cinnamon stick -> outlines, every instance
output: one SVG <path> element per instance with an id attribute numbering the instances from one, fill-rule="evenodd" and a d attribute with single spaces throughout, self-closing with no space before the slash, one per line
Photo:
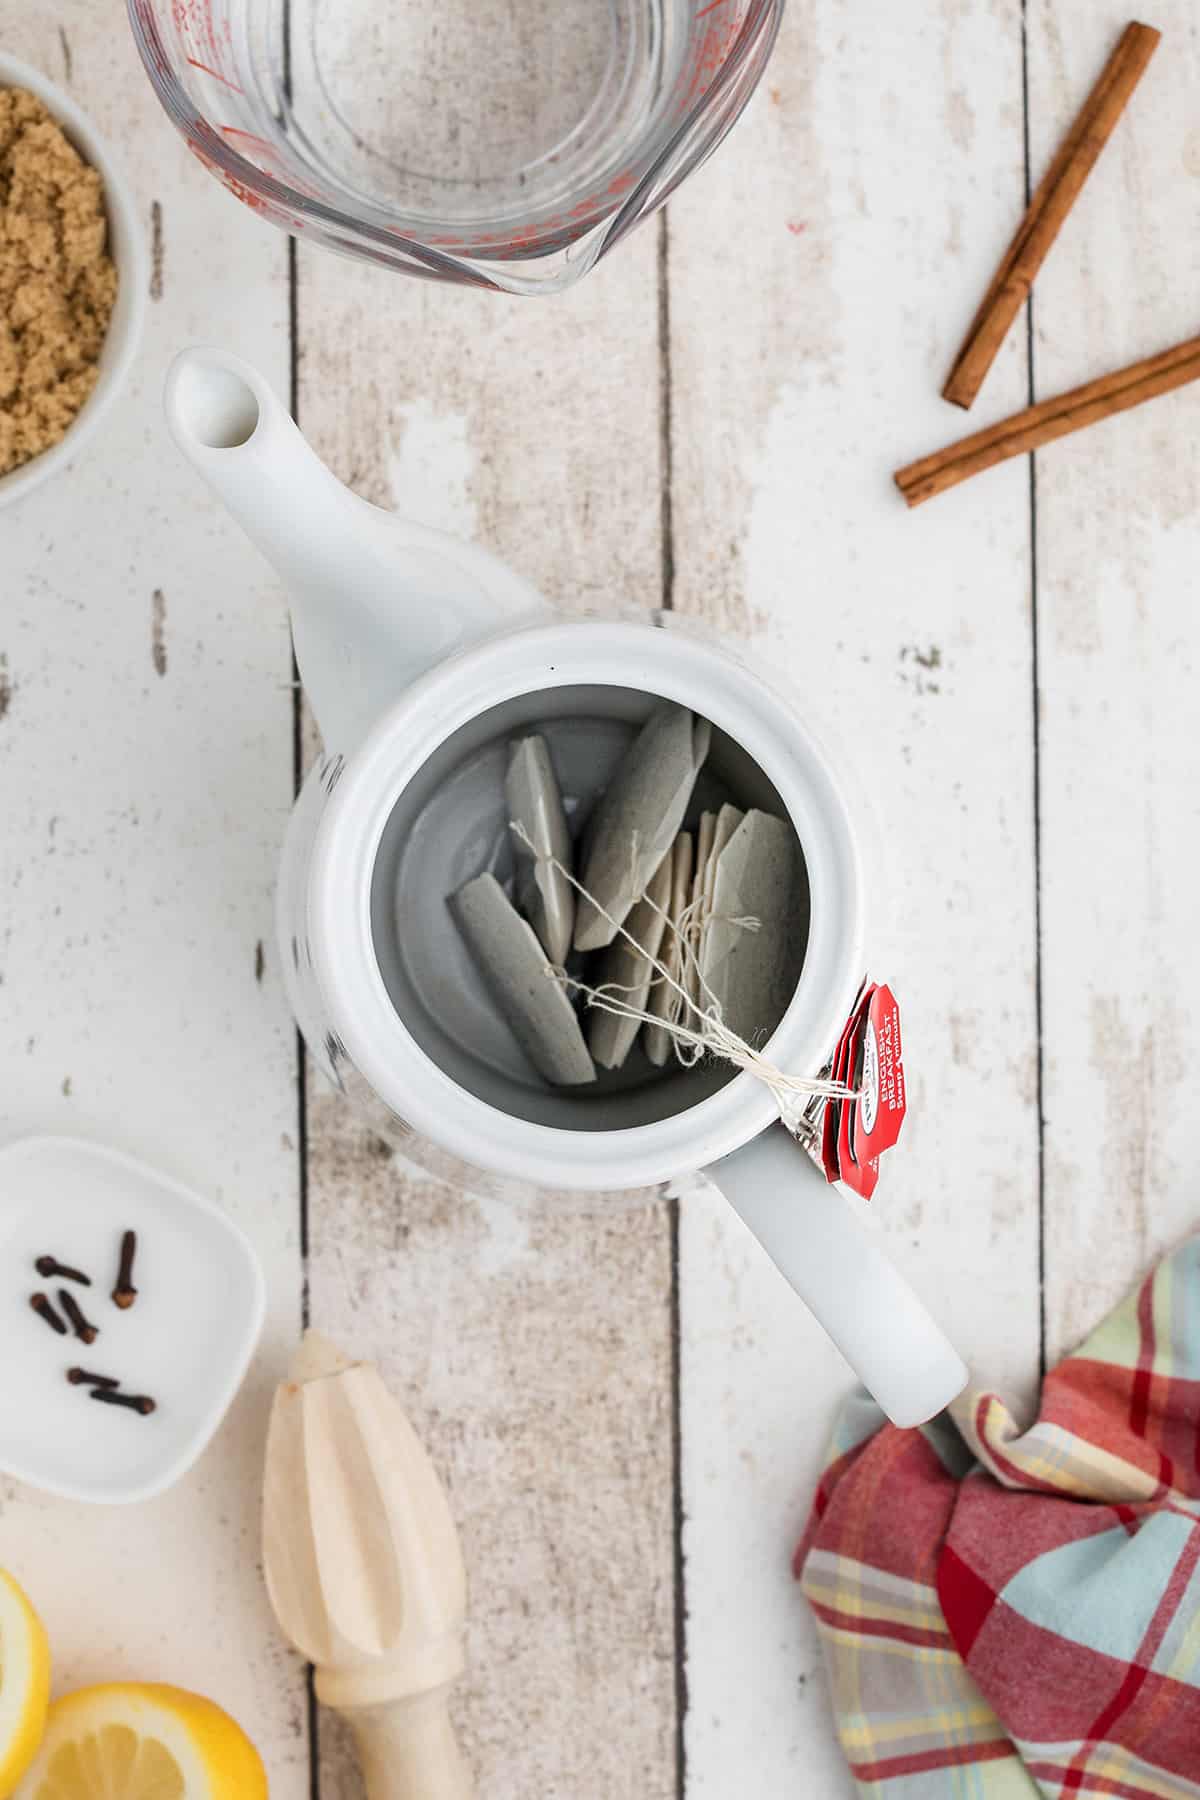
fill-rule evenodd
<path id="1" fill-rule="evenodd" d="M 894 480 L 911 509 L 980 472 L 1129 409 L 1200 378 L 1200 336 L 1025 410 L 896 472 Z"/>
<path id="2" fill-rule="evenodd" d="M 1160 31 L 1134 21 L 1128 25 L 1040 184 L 976 314 L 942 391 L 945 399 L 964 408 L 970 408 L 1044 260 L 1142 76 L 1160 40 Z"/>

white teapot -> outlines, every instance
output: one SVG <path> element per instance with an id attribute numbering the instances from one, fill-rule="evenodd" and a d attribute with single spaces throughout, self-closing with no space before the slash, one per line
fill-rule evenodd
<path id="1" fill-rule="evenodd" d="M 473 1171 L 551 1190 L 607 1191 L 643 1188 L 703 1169 L 732 1204 L 895 1422 L 912 1426 L 940 1410 L 966 1383 L 965 1367 L 846 1196 L 829 1184 L 782 1124 L 769 1087 L 719 1062 L 635 1073 L 585 1089 L 553 1089 L 530 1068 L 474 974 L 445 902 L 504 838 L 502 758 L 513 735 L 533 728 L 551 741 L 568 805 L 593 799 L 638 725 L 665 699 L 712 722 L 708 775 L 728 796 L 790 818 L 801 844 L 809 888 L 809 935 L 794 995 L 764 1054 L 789 1074 L 815 1078 L 829 1059 L 864 973 L 864 890 L 856 832 L 836 778 L 791 705 L 736 654 L 661 621 L 566 619 L 488 552 L 388 514 L 349 493 L 318 460 L 260 374 L 232 355 L 200 348 L 183 353 L 168 372 L 165 405 L 173 438 L 279 572 L 290 593 L 296 657 L 326 748 L 308 777 L 288 830 L 279 890 L 278 931 L 290 1001 L 316 1063 L 414 1160 L 440 1173 Z"/>

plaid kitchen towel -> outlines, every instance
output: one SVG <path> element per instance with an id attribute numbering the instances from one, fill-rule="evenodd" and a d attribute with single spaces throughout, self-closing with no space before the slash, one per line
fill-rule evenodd
<path id="1" fill-rule="evenodd" d="M 795 1564 L 821 1634 L 840 1740 L 861 1794 L 887 1800 L 1037 1800 L 1038 1795 L 1148 1800 L 1200 1797 L 1200 1242 L 1197 1236 L 1168 1257 L 1089 1339 L 1045 1379 L 1039 1420 L 1023 1433 L 996 1395 L 971 1389 L 947 1414 L 920 1430 L 898 1430 L 866 1396 L 855 1396 L 842 1416 Z"/>

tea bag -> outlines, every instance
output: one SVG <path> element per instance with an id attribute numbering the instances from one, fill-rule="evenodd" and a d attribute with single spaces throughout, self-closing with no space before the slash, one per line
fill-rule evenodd
<path id="1" fill-rule="evenodd" d="M 683 985 L 682 978 L 684 961 L 680 921 L 691 900 L 693 873 L 694 841 L 691 833 L 681 832 L 675 842 L 671 859 L 671 890 L 668 908 L 669 920 L 659 952 L 659 959 L 671 978 L 670 982 L 659 975 L 653 977 L 646 1008 L 656 1018 L 672 1023 L 678 1018 L 683 1004 L 682 996 L 672 982 Z M 664 1025 L 645 1025 L 642 1042 L 649 1060 L 659 1068 L 666 1063 L 671 1043 L 670 1035 Z"/>
<path id="2" fill-rule="evenodd" d="M 700 824 L 700 848 L 693 883 L 692 902 L 686 937 L 691 953 L 685 960 L 686 988 L 693 1005 L 702 1010 L 708 998 L 704 995 L 701 979 L 705 930 L 712 907 L 712 887 L 717 859 L 744 816 L 738 808 L 726 803 L 717 814 L 703 814 Z"/>
<path id="3" fill-rule="evenodd" d="M 701 974 L 726 1026 L 753 1047 L 760 1047 L 777 1026 L 791 998 L 808 923 L 808 904 L 799 843 L 791 824 L 755 809 L 744 817 L 713 859 L 710 912 L 706 921 L 701 956 Z M 756 930 L 738 921 L 757 920 Z"/>
<path id="4" fill-rule="evenodd" d="M 493 875 L 485 872 L 458 889 L 449 902 L 479 969 L 518 1041 L 538 1071 L 555 1085 L 578 1085 L 595 1080 L 595 1072 L 575 1010 L 562 985 L 547 972 L 547 954 L 531 926 L 522 919 Z"/>
<path id="5" fill-rule="evenodd" d="M 716 820 L 716 814 L 707 811 L 701 816 L 697 834 L 697 846 L 690 904 L 691 909 L 683 940 L 692 953 L 683 957 L 684 971 L 683 983 L 690 1001 L 694 1006 L 700 998 L 700 965 L 699 960 L 700 938 L 704 915 L 704 888 L 705 878 L 712 852 Z"/>
<path id="6" fill-rule="evenodd" d="M 575 949 L 590 950 L 609 946 L 637 899 L 660 868 L 681 826 L 697 775 L 708 751 L 711 734 L 709 722 L 672 703 L 664 703 L 653 712 L 623 758 L 598 805 L 587 832 L 582 883 L 589 897 L 579 896 L 574 935 Z"/>
<path id="7" fill-rule="evenodd" d="M 704 871 L 703 890 L 703 916 L 700 922 L 703 932 L 713 911 L 715 878 L 719 861 L 725 849 L 746 816 L 742 810 L 731 804 L 724 804 L 716 818 L 711 849 Z"/>
<path id="8" fill-rule="evenodd" d="M 558 784 L 545 740 L 537 734 L 511 744 L 506 779 L 506 801 L 510 822 L 523 828 L 524 836 L 512 832 L 516 861 L 515 889 L 518 905 L 533 926 L 550 960 L 561 967 L 569 953 L 575 917 L 575 897 L 566 872 L 573 870 L 572 849 Z"/>
<path id="9" fill-rule="evenodd" d="M 692 922 L 695 953 L 692 964 L 696 990 L 697 1003 L 702 1010 L 712 999 L 705 993 L 702 978 L 708 926 L 713 910 L 713 897 L 715 876 L 720 856 L 745 816 L 742 810 L 728 803 L 723 805 L 715 820 L 711 848 L 703 871 L 700 896 Z"/>
<path id="10" fill-rule="evenodd" d="M 636 943 L 621 935 L 608 947 L 593 978 L 595 989 L 602 991 L 611 984 L 615 998 L 640 1011 L 645 1010 L 653 974 L 652 959 L 657 958 L 666 926 L 666 911 L 671 898 L 674 856 L 669 852 L 663 859 L 645 897 L 636 904 L 625 920 L 624 929 Z M 595 1062 L 610 1070 L 622 1067 L 636 1039 L 642 1020 L 617 1015 L 594 1004 L 589 1016 L 588 1047 Z"/>

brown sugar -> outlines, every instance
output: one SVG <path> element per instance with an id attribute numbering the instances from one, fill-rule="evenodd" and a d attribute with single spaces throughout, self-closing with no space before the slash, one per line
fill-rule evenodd
<path id="1" fill-rule="evenodd" d="M 117 289 L 117 272 L 106 250 L 107 228 L 102 179 L 77 153 L 40 99 L 21 88 L 0 88 L 0 476 L 58 443 L 92 391 Z"/>

